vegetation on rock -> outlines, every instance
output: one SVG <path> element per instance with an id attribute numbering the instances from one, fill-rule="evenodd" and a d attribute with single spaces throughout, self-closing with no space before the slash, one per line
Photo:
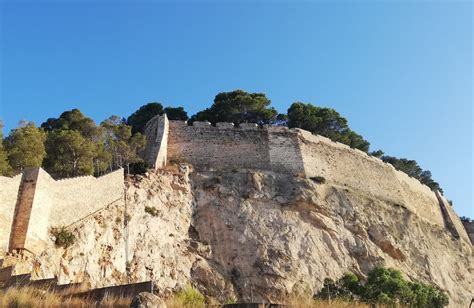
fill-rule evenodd
<path id="1" fill-rule="evenodd" d="M 326 278 L 322 290 L 314 297 L 320 299 L 330 299 L 359 300 L 372 305 L 378 304 L 390 306 L 402 305 L 409 307 L 432 307 L 434 308 L 447 306 L 449 302 L 447 295 L 441 290 L 435 287 L 419 282 L 411 282 L 404 279 L 400 271 L 393 269 L 388 269 L 381 267 L 375 267 L 369 274 L 366 282 L 362 284 L 358 277 L 352 273 L 347 273 L 335 283 L 332 279 Z"/>
<path id="2" fill-rule="evenodd" d="M 65 227 L 63 226 L 61 227 L 54 227 L 50 229 L 50 233 L 54 238 L 55 245 L 58 247 L 67 248 L 73 244 L 74 244 L 75 240 L 75 235 Z"/>

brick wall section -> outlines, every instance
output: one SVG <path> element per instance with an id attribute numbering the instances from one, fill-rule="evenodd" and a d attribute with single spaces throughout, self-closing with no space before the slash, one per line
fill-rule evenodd
<path id="1" fill-rule="evenodd" d="M 0 250 L 7 251 L 10 238 L 10 235 L 15 208 L 17 200 L 19 187 L 21 182 L 22 175 L 20 174 L 12 178 L 0 176 Z"/>
<path id="2" fill-rule="evenodd" d="M 26 169 L 23 173 L 19 190 L 18 197 L 15 209 L 10 236 L 9 251 L 16 249 L 25 248 L 26 239 L 31 216 L 39 170 L 38 168 L 34 168 L 30 169 Z"/>
<path id="3" fill-rule="evenodd" d="M 148 122 L 145 129 L 145 134 L 147 141 L 144 153 L 145 160 L 149 166 L 156 168 L 161 168 L 166 165 L 167 157 L 167 152 L 168 136 L 169 128 L 168 130 L 169 122 L 167 116 L 165 114 L 161 116 L 157 115 Z"/>
<path id="4" fill-rule="evenodd" d="M 228 128 L 225 126 L 217 127 L 213 127 L 204 123 L 194 123 L 194 126 L 188 126 L 185 122 L 179 121 L 170 121 L 169 126 L 168 149 L 168 160 L 183 160 L 188 162 L 198 168 L 207 169 L 221 169 L 246 168 L 267 170 L 271 169 L 270 163 L 268 130 L 263 129 L 256 129 Z"/>

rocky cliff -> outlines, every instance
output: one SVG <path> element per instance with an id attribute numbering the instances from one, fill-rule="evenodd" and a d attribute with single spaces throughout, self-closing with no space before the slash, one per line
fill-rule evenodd
<path id="1" fill-rule="evenodd" d="M 26 266 L 17 266 L 16 271 L 27 270 L 30 265 L 36 278 L 57 276 L 62 283 L 82 281 L 96 287 L 136 281 L 153 280 L 158 294 L 165 296 L 187 284 L 192 284 L 207 295 L 223 301 L 233 296 L 246 300 L 268 300 L 279 301 L 289 294 L 300 293 L 311 295 L 319 290 L 325 277 L 337 279 L 349 270 L 363 277 L 375 266 L 381 264 L 399 269 L 410 279 L 415 279 L 434 284 L 447 291 L 452 306 L 466 306 L 470 301 L 474 287 L 473 253 L 471 244 L 462 239 L 455 239 L 446 229 L 420 218 L 402 206 L 361 194 L 346 187 L 316 182 L 310 179 L 267 171 L 245 170 L 195 172 L 185 165 L 180 165 L 126 179 L 126 206 L 112 205 L 70 226 L 76 238 L 74 244 L 66 249 L 54 247 L 53 242 L 41 253 L 22 261 Z M 4 262 L 20 262 L 9 256 Z"/>

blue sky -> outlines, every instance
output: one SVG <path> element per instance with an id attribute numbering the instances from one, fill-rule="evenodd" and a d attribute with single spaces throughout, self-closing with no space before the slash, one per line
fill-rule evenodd
<path id="1" fill-rule="evenodd" d="M 218 92 L 236 89 L 266 93 L 278 110 L 284 113 L 293 101 L 302 101 L 334 108 L 347 118 L 352 128 L 370 141 L 374 150 L 381 148 L 388 154 L 417 160 L 423 168 L 431 170 L 435 179 L 441 184 L 459 214 L 474 217 L 473 198 L 472 55 L 472 3 L 468 1 L 318 1 L 308 2 L 256 1 L 179 1 L 175 2 L 129 1 L 65 1 L 48 2 L 40 1 L 1 1 L 0 119 L 5 122 L 5 134 L 23 118 L 39 124 L 49 117 L 57 117 L 62 111 L 78 108 L 98 122 L 113 114 L 127 116 L 143 104 L 157 100 L 166 106 L 184 106 L 190 115 L 210 105 Z"/>

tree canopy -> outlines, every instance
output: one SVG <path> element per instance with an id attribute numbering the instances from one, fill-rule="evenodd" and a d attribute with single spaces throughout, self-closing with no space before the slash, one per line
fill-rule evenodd
<path id="1" fill-rule="evenodd" d="M 383 155 L 380 157 L 382 161 L 389 163 L 394 166 L 395 169 L 402 171 L 412 177 L 418 179 L 422 183 L 429 187 L 433 190 L 437 190 L 443 193 L 442 189 L 438 183 L 432 179 L 432 173 L 428 170 L 423 170 L 418 164 L 415 160 L 411 160 L 404 158 L 399 158 L 391 156 Z"/>
<path id="2" fill-rule="evenodd" d="M 183 107 L 166 107 L 164 110 L 169 120 L 178 120 L 185 121 L 189 118 L 186 111 L 185 111 Z"/>
<path id="3" fill-rule="evenodd" d="M 157 115 L 161 115 L 164 113 L 163 106 L 159 103 L 154 102 L 141 106 L 140 108 L 127 118 L 126 124 L 132 127 L 132 134 L 138 133 L 138 132 L 143 134 L 147 123 L 150 119 Z"/>
<path id="4" fill-rule="evenodd" d="M 331 139 L 331 140 L 340 142 L 363 151 L 368 152 L 370 143 L 361 136 L 350 129 L 348 125 L 348 121 L 335 110 L 330 108 L 319 107 L 308 103 L 294 102 L 288 110 L 288 126 L 291 128 L 295 127 L 310 131 L 310 132 L 324 136 Z"/>
<path id="5" fill-rule="evenodd" d="M 8 155 L 8 161 L 15 172 L 21 172 L 24 168 L 31 167 L 38 167 L 42 166 L 43 160 L 46 154 L 44 143 L 46 138 L 46 136 L 43 130 L 36 127 L 36 126 L 33 122 L 29 122 L 18 128 L 12 130 L 9 136 L 6 138 L 5 143 Z"/>
<path id="6" fill-rule="evenodd" d="M 230 92 L 224 92 L 217 94 L 211 107 L 201 111 L 191 117 L 189 122 L 191 123 L 195 121 L 208 121 L 214 124 L 218 122 L 232 122 L 237 125 L 241 123 L 249 123 L 268 124 L 275 120 L 278 114 L 274 108 L 269 106 L 271 102 L 264 93 L 249 93 L 242 90 L 235 90 Z"/>
<path id="7" fill-rule="evenodd" d="M 12 174 L 12 169 L 7 159 L 7 154 L 4 148 L 3 143 L 3 124 L 0 120 L 0 176 L 11 176 Z"/>

